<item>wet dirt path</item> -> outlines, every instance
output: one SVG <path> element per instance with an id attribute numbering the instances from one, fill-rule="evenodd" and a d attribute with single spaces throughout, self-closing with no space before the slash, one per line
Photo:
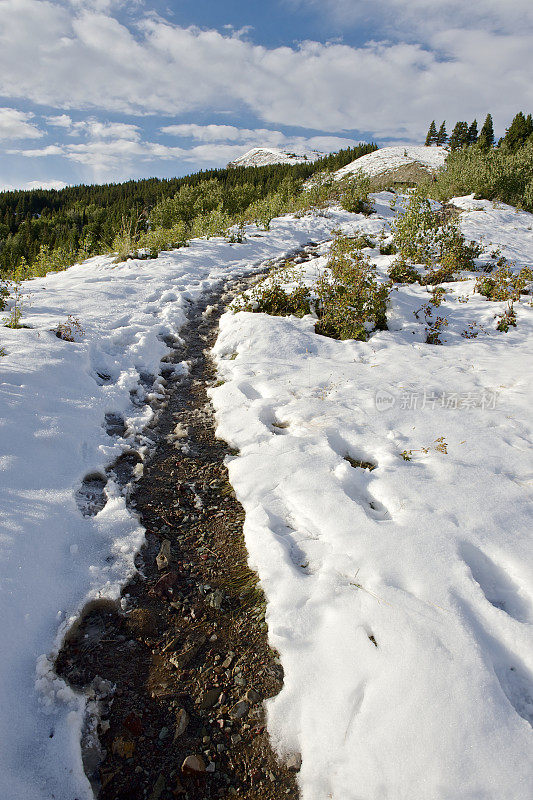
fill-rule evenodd
<path id="1" fill-rule="evenodd" d="M 193 308 L 189 322 L 181 332 L 182 341 L 167 358 L 167 395 L 146 434 L 156 441 L 141 478 L 131 486 L 129 501 L 146 529 L 146 544 L 137 557 L 137 574 L 123 590 L 122 608 L 99 604 L 87 609 L 78 626 L 68 636 L 56 662 L 56 670 L 72 687 L 86 691 L 89 686 L 99 701 L 100 720 L 97 731 L 88 727 L 82 745 L 85 769 L 98 800 L 158 800 L 242 797 L 248 800 L 297 800 L 296 772 L 300 766 L 297 754 L 281 765 L 274 756 L 266 733 L 262 701 L 280 692 L 284 676 L 275 653 L 268 647 L 263 596 L 254 573 L 248 569 L 242 530 L 244 513 L 229 484 L 224 460 L 231 452 L 225 443 L 215 438 L 215 420 L 205 389 L 216 381 L 215 369 L 206 352 L 216 340 L 219 318 L 231 297 L 247 285 L 237 280 L 227 289 L 206 296 Z M 127 478 L 138 459 L 134 456 L 117 467 L 116 474 L 125 466 Z M 180 375 L 172 366 L 186 360 L 190 363 L 189 375 Z"/>

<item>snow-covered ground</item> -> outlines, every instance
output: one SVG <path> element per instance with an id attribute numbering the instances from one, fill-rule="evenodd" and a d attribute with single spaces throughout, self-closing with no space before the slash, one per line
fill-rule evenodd
<path id="1" fill-rule="evenodd" d="M 438 146 L 429 147 L 413 145 L 386 147 L 360 157 L 337 171 L 333 174 L 338 178 L 343 178 L 349 175 L 360 173 L 370 177 L 377 175 L 411 164 L 416 163 L 425 167 L 429 170 L 436 170 L 444 166 L 448 152 L 444 147 Z"/>
<path id="2" fill-rule="evenodd" d="M 229 461 L 229 477 L 246 512 L 245 535 L 253 566 L 258 570 L 268 601 L 267 621 L 272 645 L 279 651 L 285 674 L 284 690 L 268 704 L 270 732 L 280 752 L 302 754 L 300 781 L 303 800 L 502 800 L 527 800 L 533 795 L 533 560 L 531 555 L 533 307 L 524 303 L 517 307 L 518 326 L 507 333 L 496 332 L 494 315 L 504 307 L 473 294 L 474 280 L 469 278 L 446 286 L 446 300 L 437 311 L 448 319 L 443 347 L 425 344 L 425 325 L 412 314 L 430 297 L 422 286 L 403 286 L 392 294 L 388 331 L 377 332 L 368 342 L 336 341 L 314 334 L 314 319 L 282 318 L 244 312 L 224 314 L 215 350 L 223 385 L 212 390 L 221 436 L 241 452 Z M 533 215 L 469 198 L 460 198 L 465 235 L 484 239 L 488 254 L 497 248 L 520 265 L 533 263 Z M 356 218 L 343 228 L 375 234 L 391 220 L 388 194 L 376 196 L 378 216 Z M 305 264 L 304 278 L 311 280 L 325 267 L 326 255 Z M 393 258 L 368 249 L 382 276 Z M 475 338 L 462 337 L 473 321 Z"/>
<path id="3" fill-rule="evenodd" d="M 151 445 L 139 435 L 152 416 L 149 406 L 141 402 L 147 394 L 154 399 L 161 390 L 161 360 L 169 351 L 162 338 L 177 336 L 191 302 L 226 278 L 249 272 L 263 261 L 280 255 L 316 237 L 326 238 L 336 223 L 348 217 L 345 212 L 330 219 L 309 217 L 276 221 L 267 235 L 252 229 L 246 243 L 231 245 L 220 239 L 193 241 L 190 247 L 160 255 L 157 260 L 131 261 L 116 265 L 109 257 L 97 257 L 63 272 L 24 283 L 26 298 L 22 320 L 29 328 L 14 330 L 0 326 L 0 393 L 0 718 L 0 797 L 9 800 L 69 800 L 93 797 L 82 770 L 79 743 L 85 703 L 54 678 L 48 658 L 87 599 L 116 596 L 133 569 L 134 556 L 145 538 L 137 519 L 127 510 L 124 498 L 111 480 L 106 485 L 107 504 L 96 516 L 83 516 L 89 501 L 79 491 L 86 476 L 96 475 L 105 481 L 105 467 L 134 445 Z M 71 315 L 83 329 L 73 343 L 56 337 L 53 331 Z M 105 424 L 106 413 L 125 419 L 127 436 L 108 436 Z"/>
<path id="4" fill-rule="evenodd" d="M 261 166 L 276 164 L 297 164 L 315 160 L 323 155 L 315 151 L 310 151 L 298 154 L 292 153 L 275 148 L 262 147 L 260 148 L 253 148 L 238 158 L 228 164 L 228 167 L 238 167 Z"/>
<path id="5" fill-rule="evenodd" d="M 530 724 L 533 720 L 533 573 L 528 540 L 533 473 L 530 412 L 533 308 L 520 303 L 517 328 L 507 334 L 495 332 L 494 315 L 503 306 L 472 295 L 474 278 L 450 285 L 440 312 L 449 318 L 442 348 L 424 344 L 424 324 L 412 315 L 429 296 L 422 287 L 404 286 L 392 295 L 388 329 L 365 342 L 338 342 L 315 335 L 313 318 L 276 318 L 242 312 L 224 315 L 215 351 L 223 384 L 212 391 L 221 435 L 241 452 L 229 461 L 230 477 L 246 512 L 245 539 L 268 598 L 269 634 L 286 670 L 284 689 L 269 705 L 269 726 L 279 751 L 302 753 L 300 780 L 304 800 L 529 800 L 533 783 Z M 325 241 L 334 228 L 360 229 L 376 237 L 391 221 L 390 194 L 376 196 L 377 214 L 367 218 L 335 210 L 272 222 L 271 231 L 236 246 L 215 238 L 150 260 L 118 264 L 103 256 L 23 286 L 30 295 L 22 317 L 28 329 L 0 329 L 0 461 L 1 468 L 0 601 L 1 660 L 0 675 L 0 796 L 14 800 L 86 800 L 92 795 L 82 771 L 79 744 L 85 704 L 52 675 L 49 657 L 88 598 L 117 597 L 145 535 L 117 487 L 108 480 L 106 506 L 94 516 L 83 516 L 87 500 L 78 493 L 84 477 L 103 471 L 126 448 L 151 445 L 141 434 L 152 413 L 142 400 L 161 391 L 161 360 L 169 350 L 162 339 L 178 335 L 191 301 L 226 278 L 243 274 L 309 240 Z M 463 197 L 463 230 L 524 265 L 533 262 L 532 215 Z M 58 339 L 52 331 L 71 314 L 83 328 L 74 343 Z M 126 436 L 106 434 L 105 414 L 125 419 Z M 326 244 L 322 256 L 303 265 L 310 280 L 326 264 Z M 383 276 L 392 257 L 368 250 Z M 477 339 L 460 336 L 475 321 Z M 377 465 L 372 471 L 356 466 L 357 460 Z"/>

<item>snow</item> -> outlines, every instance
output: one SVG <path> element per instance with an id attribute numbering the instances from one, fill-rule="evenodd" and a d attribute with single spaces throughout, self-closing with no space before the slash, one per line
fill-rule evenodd
<path id="1" fill-rule="evenodd" d="M 229 163 L 227 167 L 237 167 L 260 166 L 275 164 L 298 164 L 316 160 L 322 155 L 315 151 L 310 151 L 304 154 L 298 154 L 292 153 L 275 148 L 262 147 L 260 148 L 253 148 L 240 157 Z"/>
<path id="2" fill-rule="evenodd" d="M 339 179 L 360 173 L 370 177 L 390 171 L 409 164 L 418 164 L 430 170 L 436 170 L 444 166 L 448 152 L 444 147 L 438 146 L 431 147 L 407 145 L 399 146 L 385 147 L 360 157 L 337 171 L 333 174 Z"/>
<path id="3" fill-rule="evenodd" d="M 506 334 L 495 331 L 494 315 L 504 307 L 473 294 L 474 280 L 467 275 L 462 282 L 446 284 L 447 298 L 439 310 L 449 321 L 443 347 L 425 344 L 424 325 L 412 315 L 429 296 L 423 287 L 403 286 L 392 296 L 389 331 L 378 332 L 365 342 L 331 340 L 314 334 L 314 318 L 282 318 L 244 312 L 224 314 L 215 351 L 222 385 L 211 391 L 218 417 L 218 434 L 240 452 L 228 462 L 230 479 L 246 512 L 245 535 L 251 561 L 266 593 L 270 642 L 279 652 L 285 675 L 282 693 L 268 702 L 269 729 L 280 754 L 302 753 L 300 784 L 303 800 L 404 800 L 527 799 L 532 792 L 531 727 L 533 723 L 533 568 L 531 553 L 532 430 L 530 405 L 533 338 L 533 308 L 524 302 L 517 308 L 518 326 Z M 463 231 L 487 243 L 499 245 L 503 255 L 529 265 L 533 259 L 533 215 L 468 197 L 452 201 L 464 210 Z M 389 195 L 376 196 L 378 215 L 342 226 L 373 234 L 390 223 Z M 303 276 L 309 281 L 326 266 L 325 254 L 305 265 Z M 383 276 L 393 258 L 368 250 Z M 482 326 L 476 339 L 460 335 L 472 320 Z M 345 457 L 375 464 L 373 471 L 352 465 Z"/>
<path id="4" fill-rule="evenodd" d="M 311 216 L 274 221 L 268 234 L 250 228 L 246 243 L 230 245 L 222 239 L 194 240 L 188 248 L 161 254 L 157 260 L 132 260 L 116 265 L 111 257 L 97 257 L 68 270 L 23 283 L 25 301 L 22 322 L 31 327 L 14 330 L 0 326 L 0 390 L 0 508 L 0 630 L 2 641 L 0 676 L 0 796 L 12 800 L 66 800 L 92 798 L 90 787 L 82 771 L 79 741 L 87 699 L 75 695 L 53 674 L 51 662 L 64 634 L 85 604 L 93 598 L 119 598 L 120 588 L 134 571 L 134 557 L 144 540 L 144 532 L 118 486 L 106 476 L 105 469 L 123 452 L 135 449 L 142 453 L 153 444 L 142 432 L 154 413 L 143 399 L 163 396 L 162 358 L 170 351 L 162 338 L 177 337 L 191 303 L 225 279 L 253 271 L 267 259 L 276 258 L 318 236 L 327 239 L 333 227 L 348 216 L 345 212 L 318 220 Z M 84 516 L 92 502 L 81 490 L 84 477 L 93 476 L 105 484 L 105 507 L 93 516 Z M 81 324 L 75 341 L 60 340 L 53 331 L 70 316 Z M 106 434 L 105 414 L 122 417 L 127 428 L 125 436 Z"/>
<path id="5" fill-rule="evenodd" d="M 377 332 L 368 342 L 336 341 L 315 335 L 313 318 L 277 318 L 243 312 L 224 314 L 214 352 L 223 384 L 211 390 L 220 434 L 240 453 L 228 460 L 231 481 L 246 512 L 245 533 L 251 561 L 265 589 L 270 642 L 279 652 L 285 674 L 283 691 L 267 703 L 269 728 L 280 755 L 302 753 L 299 779 L 303 800 L 502 800 L 529 800 L 533 783 L 530 725 L 533 721 L 533 568 L 530 555 L 530 501 L 533 475 L 530 410 L 533 308 L 524 302 L 517 306 L 518 326 L 506 334 L 495 331 L 495 315 L 505 307 L 473 294 L 475 276 L 466 274 L 463 281 L 449 284 L 440 312 L 448 318 L 443 347 L 425 345 L 424 322 L 413 315 L 429 297 L 424 287 L 402 286 L 392 294 L 388 331 Z M 322 243 L 317 257 L 302 265 L 304 280 L 311 281 L 325 267 L 332 229 L 389 234 L 392 194 L 375 195 L 376 213 L 368 218 L 335 209 L 273 221 L 267 234 L 249 227 L 244 244 L 199 240 L 155 260 L 133 260 L 117 265 L 109 257 L 97 257 L 63 272 L 25 283 L 24 329 L 0 328 L 0 451 L 1 481 L 0 585 L 2 650 L 0 676 L 0 795 L 11 800 L 87 800 L 93 796 L 82 770 L 79 742 L 89 698 L 75 694 L 52 671 L 52 660 L 65 632 L 89 599 L 117 599 L 145 536 L 122 491 L 104 472 L 119 454 L 132 448 L 144 454 L 153 444 L 143 431 L 153 413 L 144 399 L 163 397 L 162 359 L 169 351 L 163 339 L 178 336 L 192 302 L 225 279 L 248 273 L 310 240 Z M 496 248 L 519 266 L 533 263 L 533 215 L 470 197 L 456 199 L 465 235 L 485 242 L 484 261 Z M 86 475 L 105 481 L 105 506 L 93 516 L 84 516 L 90 503 L 80 490 Z M 70 315 L 82 326 L 73 342 L 64 341 L 51 332 Z M 125 436 L 106 433 L 105 414 L 125 419 Z M 383 278 L 393 258 L 367 249 Z M 471 340 L 461 335 L 473 321 L 479 335 Z M 357 460 L 377 464 L 373 471 L 356 466 Z"/>

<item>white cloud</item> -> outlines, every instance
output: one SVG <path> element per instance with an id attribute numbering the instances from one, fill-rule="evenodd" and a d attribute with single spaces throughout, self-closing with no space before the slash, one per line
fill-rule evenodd
<path id="1" fill-rule="evenodd" d="M 95 139 L 130 139 L 134 141 L 140 140 L 141 134 L 139 126 L 132 124 L 108 122 L 101 122 L 93 118 L 89 118 L 88 120 L 77 122 L 72 125 L 72 133 L 80 134 L 83 133 Z"/>
<path id="2" fill-rule="evenodd" d="M 65 114 L 60 115 L 50 116 L 44 117 L 49 126 L 69 129 L 72 125 L 72 121 L 71 117 Z"/>
<path id="3" fill-rule="evenodd" d="M 8 107 L 0 107 L 0 140 L 5 139 L 33 139 L 42 137 L 43 133 L 30 121 L 34 116 L 33 114 L 24 112 Z"/>
<path id="4" fill-rule="evenodd" d="M 405 37 L 406 33 L 425 41 L 429 41 L 435 31 L 453 28 L 470 28 L 511 33 L 530 27 L 533 22 L 533 6 L 530 0 L 476 0 L 468 3 L 463 0 L 286 0 L 286 4 L 302 8 L 315 8 L 320 15 L 331 16 L 342 26 L 373 23 L 388 35 Z"/>
<path id="5" fill-rule="evenodd" d="M 517 24 L 531 16 L 530 0 L 514 0 L 505 4 L 500 0 L 483 0 L 465 5 L 457 0 L 377 0 L 372 9 L 403 33 L 410 27 L 410 40 L 371 42 L 359 47 L 330 43 L 304 42 L 300 46 L 267 49 L 231 34 L 180 27 L 153 15 L 138 16 L 136 26 L 128 28 L 111 15 L 109 3 L 64 5 L 48 0 L 0 0 L 0 95 L 21 97 L 60 109 L 94 109 L 137 114 L 176 114 L 201 110 L 236 112 L 245 107 L 269 125 L 291 125 L 324 131 L 367 130 L 372 137 L 420 140 L 433 116 L 452 120 L 478 118 L 491 111 L 500 130 L 519 109 L 533 107 L 533 83 L 525 78 L 533 73 L 533 38 L 528 27 Z M 365 13 L 371 0 L 324 0 L 339 13 Z M 471 26 L 456 30 L 464 18 L 471 19 Z M 202 141 L 210 142 L 207 130 Z M 139 139 L 134 132 L 126 138 Z"/>
<path id="6" fill-rule="evenodd" d="M 190 147 L 171 146 L 157 142 L 141 140 L 138 126 L 121 125 L 113 123 L 97 123 L 92 119 L 75 124 L 86 140 L 79 143 L 68 142 L 29 149 L 11 149 L 7 153 L 32 159 L 60 156 L 72 162 L 86 167 L 92 180 L 105 181 L 129 177 L 140 165 L 158 161 L 175 161 L 182 165 L 220 167 L 240 156 L 249 148 L 255 146 L 277 146 L 289 151 L 309 154 L 317 150 L 326 152 L 355 145 L 353 140 L 340 137 L 288 137 L 277 131 L 241 129 L 231 126 L 166 126 L 170 129 L 177 128 L 180 135 L 190 136 L 203 143 Z M 275 134 L 275 144 L 265 140 L 264 134 Z M 129 133 L 131 128 L 135 136 L 119 135 Z M 109 135 L 113 129 L 117 137 Z"/>

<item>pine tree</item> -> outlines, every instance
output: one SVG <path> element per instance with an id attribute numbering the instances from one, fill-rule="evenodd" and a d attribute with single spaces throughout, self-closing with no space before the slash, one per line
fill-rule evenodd
<path id="1" fill-rule="evenodd" d="M 475 119 L 472 123 L 468 129 L 468 146 L 476 143 L 478 139 L 478 135 L 477 120 Z"/>
<path id="2" fill-rule="evenodd" d="M 495 138 L 494 135 L 493 123 L 491 114 L 489 113 L 486 118 L 480 133 L 478 140 L 478 145 L 483 149 L 489 149 L 493 147 Z"/>
<path id="3" fill-rule="evenodd" d="M 446 124 L 444 120 L 441 125 L 437 134 L 436 144 L 442 146 L 446 144 L 447 140 Z"/>
<path id="4" fill-rule="evenodd" d="M 533 133 L 533 120 L 530 113 L 526 118 L 523 112 L 519 112 L 514 118 L 503 139 L 503 143 L 513 151 L 522 146 Z"/>
<path id="5" fill-rule="evenodd" d="M 458 149 L 468 144 L 468 125 L 464 120 L 456 123 L 449 140 L 449 145 L 451 150 Z"/>
<path id="6" fill-rule="evenodd" d="M 437 131 L 434 119 L 430 126 L 426 137 L 425 144 L 426 146 L 430 146 L 436 144 L 437 136 Z"/>

